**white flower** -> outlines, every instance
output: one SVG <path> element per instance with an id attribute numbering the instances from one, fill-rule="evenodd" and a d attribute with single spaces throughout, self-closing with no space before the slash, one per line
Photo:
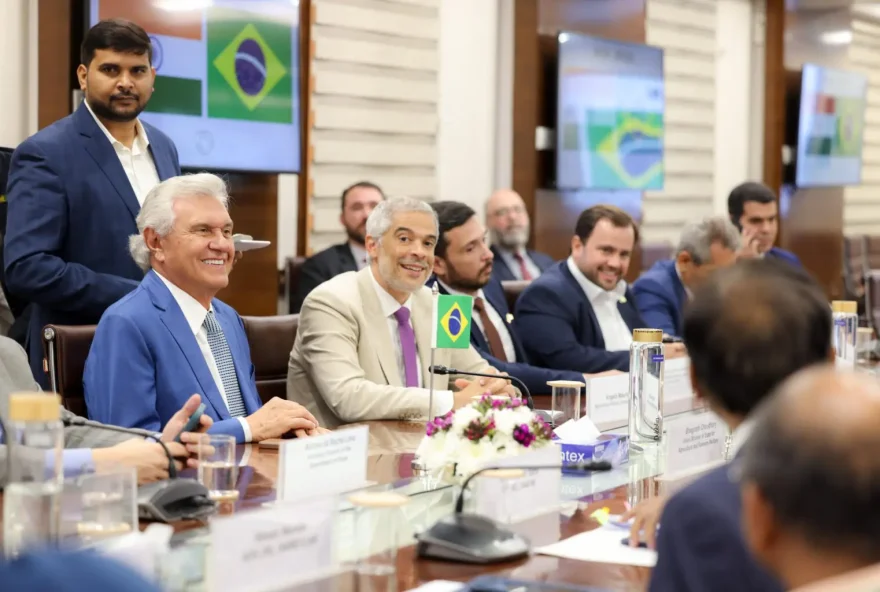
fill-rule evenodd
<path id="1" fill-rule="evenodd" d="M 482 439 L 478 442 L 462 439 L 456 451 L 454 463 L 457 463 L 457 474 L 465 476 L 468 476 L 492 460 L 497 457 L 497 451 L 492 442 L 487 439 Z"/>
<path id="2" fill-rule="evenodd" d="M 456 410 L 453 419 L 452 431 L 461 434 L 473 420 L 479 419 L 483 416 L 477 409 L 469 405 Z"/>
<path id="3" fill-rule="evenodd" d="M 423 438 L 416 452 L 417 457 L 422 461 L 427 469 L 433 469 L 440 468 L 448 464 L 451 458 L 448 457 L 447 444 L 448 437 L 446 432 L 440 432 L 431 437 L 427 437 Z"/>

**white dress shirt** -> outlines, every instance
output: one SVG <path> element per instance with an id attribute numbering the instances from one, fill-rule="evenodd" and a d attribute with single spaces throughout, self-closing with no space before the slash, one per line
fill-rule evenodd
<path id="1" fill-rule="evenodd" d="M 149 140 L 145 129 L 140 121 L 136 120 L 136 135 L 131 150 L 113 136 L 95 115 L 87 101 L 84 102 L 88 110 L 101 130 L 110 142 L 117 155 L 140 205 L 142 205 L 147 195 L 160 181 L 153 158 L 148 148 Z"/>
<path id="2" fill-rule="evenodd" d="M 367 265 L 368 261 L 368 254 L 365 248 L 350 241 L 349 242 L 349 247 L 356 263 L 357 269 L 359 271 L 363 269 Z"/>
<path id="3" fill-rule="evenodd" d="M 403 305 L 402 305 L 379 284 L 375 277 L 375 271 L 371 270 L 370 276 L 391 335 L 391 341 L 395 349 L 395 353 L 401 384 L 406 385 L 406 376 L 404 358 L 399 335 L 399 323 L 394 315 L 398 309 L 404 307 L 411 311 L 411 295 Z M 442 391 L 434 390 L 434 416 L 444 414 L 452 410 L 454 401 L 452 391 L 448 390 Z M 420 383 L 420 387 L 424 387 L 422 376 L 422 371 L 419 352 L 416 344 L 416 355 L 417 371 Z M 425 408 L 428 409 L 429 392 L 428 388 L 423 388 L 425 399 Z"/>
<path id="4" fill-rule="evenodd" d="M 206 310 L 197 300 L 157 272 L 156 274 L 168 288 L 183 314 L 196 339 L 198 345 L 213 378 L 216 386 L 228 411 L 228 401 L 222 379 L 207 338 L 207 332 L 203 325 L 208 312 L 214 308 Z M 238 419 L 242 426 L 246 443 L 250 442 L 252 437 L 249 425 L 245 418 L 239 417 Z M 243 388 L 240 384 L 240 390 L 243 396 Z"/>
<path id="5" fill-rule="evenodd" d="M 677 261 L 675 264 L 675 270 L 678 278 L 684 288 L 688 300 L 692 299 L 692 291 L 684 284 L 679 268 Z"/>
<path id="6" fill-rule="evenodd" d="M 734 458 L 746 443 L 750 436 L 754 428 L 754 419 L 750 418 L 746 418 L 743 422 L 738 425 L 730 434 L 730 444 L 728 450 L 728 459 L 730 460 Z"/>
<path id="7" fill-rule="evenodd" d="M 530 274 L 532 279 L 536 279 L 542 274 L 541 270 L 530 258 L 526 249 L 521 248 L 516 251 L 512 251 L 505 249 L 500 246 L 496 245 L 501 258 L 511 271 L 517 280 L 523 280 L 520 264 L 515 255 L 517 252 L 522 258 L 526 268 Z"/>
<path id="8" fill-rule="evenodd" d="M 579 269 L 571 256 L 567 261 L 568 268 L 586 295 L 598 320 L 607 351 L 618 351 L 629 350 L 632 343 L 632 333 L 620 314 L 618 303 L 625 297 L 626 283 L 623 279 L 609 292 L 591 282 Z"/>
<path id="9" fill-rule="evenodd" d="M 486 298 L 482 288 L 472 297 L 482 299 L 484 304 L 485 309 L 490 321 L 498 333 L 508 362 L 516 362 L 516 356 L 514 344 L 507 325 L 500 315 Z M 472 296 L 454 289 L 443 282 L 438 280 L 440 284 L 449 294 L 455 295 Z M 472 319 L 477 325 L 484 336 L 486 335 L 482 320 L 478 314 L 473 314 Z"/>

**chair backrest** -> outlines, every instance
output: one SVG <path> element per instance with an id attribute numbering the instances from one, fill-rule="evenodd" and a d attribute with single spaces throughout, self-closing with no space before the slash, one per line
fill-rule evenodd
<path id="1" fill-rule="evenodd" d="M 880 236 L 865 236 L 865 258 L 867 271 L 872 272 L 880 271 Z"/>
<path id="2" fill-rule="evenodd" d="M 514 311 L 516 302 L 521 293 L 530 285 L 531 280 L 512 280 L 510 281 L 502 281 L 502 286 L 507 302 L 509 310 L 512 314 Z"/>
<path id="3" fill-rule="evenodd" d="M 864 281 L 867 269 L 867 244 L 865 236 L 857 235 L 844 237 L 843 266 L 843 277 L 845 293 L 847 298 L 859 300 L 864 294 Z"/>
<path id="4" fill-rule="evenodd" d="M 657 262 L 670 259 L 673 255 L 674 247 L 668 243 L 655 243 L 653 244 L 644 244 L 641 248 L 641 270 L 646 271 L 652 267 Z"/>
<path id="5" fill-rule="evenodd" d="M 299 315 L 280 315 L 278 316 L 244 316 L 242 319 L 249 343 L 252 361 L 254 366 L 257 390 L 264 404 L 274 397 L 286 398 L 286 389 L 289 358 L 296 337 L 299 321 Z"/>
<path id="6" fill-rule="evenodd" d="M 294 310 L 294 298 L 296 294 L 299 282 L 302 267 L 307 258 L 298 256 L 296 257 L 287 257 L 285 260 L 285 271 L 284 276 L 286 300 L 287 300 L 287 309 L 290 314 L 299 313 Z"/>
<path id="7" fill-rule="evenodd" d="M 84 396 L 83 377 L 85 364 L 95 333 L 96 325 L 70 326 L 50 324 L 44 327 L 42 335 L 44 356 L 47 362 L 51 389 L 61 396 L 63 406 L 71 412 L 83 417 L 88 417 Z"/>

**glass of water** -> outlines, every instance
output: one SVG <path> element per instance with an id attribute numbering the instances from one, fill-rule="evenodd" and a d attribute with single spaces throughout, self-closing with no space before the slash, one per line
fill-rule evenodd
<path id="1" fill-rule="evenodd" d="M 95 472 L 65 479 L 62 492 L 61 511 L 61 539 L 63 543 L 74 546 L 89 546 L 110 538 L 137 531 L 138 525 L 137 502 L 137 485 L 136 468 L 116 464 L 96 467 Z"/>
<path id="2" fill-rule="evenodd" d="M 236 501 L 240 494 L 236 488 L 237 479 L 236 450 L 236 442 L 234 436 L 218 434 L 204 434 L 199 438 L 198 469 L 198 481 L 207 488 L 211 499 L 220 502 Z"/>
<path id="3" fill-rule="evenodd" d="M 397 557 L 408 522 L 402 508 L 410 501 L 407 496 L 387 491 L 363 491 L 350 495 L 349 500 L 354 507 L 354 520 L 355 564 L 356 589 L 360 592 L 397 592 Z"/>

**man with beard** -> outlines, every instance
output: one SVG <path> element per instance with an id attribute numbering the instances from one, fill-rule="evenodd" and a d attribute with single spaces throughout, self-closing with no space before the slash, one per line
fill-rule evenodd
<path id="1" fill-rule="evenodd" d="M 24 141 L 13 154 L 8 187 L 8 216 L 5 252 L 6 286 L 11 293 L 32 306 L 27 342 L 31 368 L 39 384 L 47 388 L 40 333 L 45 324 L 84 325 L 97 323 L 105 309 L 138 286 L 143 274 L 128 253 L 128 236 L 137 233 L 135 219 L 148 192 L 162 180 L 181 174 L 177 151 L 171 140 L 157 129 L 137 119 L 152 95 L 155 70 L 151 65 L 152 51 L 150 39 L 140 26 L 125 20 L 103 20 L 90 29 L 83 40 L 77 76 L 86 98 L 73 114 L 51 125 Z"/>
<path id="2" fill-rule="evenodd" d="M 572 254 L 567 260 L 557 263 L 531 284 L 518 299 L 513 326 L 523 341 L 525 352 L 534 363 L 545 367 L 591 373 L 613 370 L 628 371 L 633 329 L 646 327 L 624 278 L 638 237 L 638 230 L 632 218 L 621 209 L 608 205 L 598 205 L 587 209 L 579 216 L 571 243 Z M 668 356 L 673 357 L 684 352 L 681 344 L 668 344 L 666 348 Z"/>
<path id="3" fill-rule="evenodd" d="M 486 243 L 486 231 L 473 209 L 463 203 L 450 201 L 432 203 L 439 220 L 439 235 L 435 251 L 434 270 L 441 293 L 472 296 L 474 300 L 473 326 L 470 333 L 471 343 L 492 366 L 523 381 L 529 390 L 536 393 L 548 392 L 547 382 L 556 380 L 583 381 L 586 377 L 578 372 L 553 370 L 530 365 L 519 338 L 510 325 L 508 308 L 500 281 L 492 275 L 494 255 Z M 433 284 L 434 277 L 427 284 Z"/>
<path id="4" fill-rule="evenodd" d="M 457 380 L 453 383 L 460 391 L 452 393 L 447 376 L 430 374 L 433 312 L 431 291 L 424 285 L 432 271 L 438 232 L 437 216 L 431 206 L 419 200 L 404 198 L 380 202 L 367 220 L 366 245 L 371 265 L 359 271 L 343 273 L 319 286 L 305 299 L 300 316 L 300 324 L 290 357 L 287 391 L 287 398 L 303 404 L 321 424 L 331 428 L 346 423 L 374 420 L 410 420 L 436 416 L 469 404 L 473 398 L 487 392 L 510 394 L 514 392 L 503 377 L 496 379 Z M 467 349 L 437 349 L 433 363 L 469 372 L 496 373 L 471 346 Z M 433 376 L 434 391 L 433 409 L 429 405 L 429 387 Z"/>
<path id="5" fill-rule="evenodd" d="M 291 310 L 298 314 L 307 295 L 320 284 L 342 273 L 361 270 L 368 265 L 368 257 L 365 247 L 366 221 L 377 204 L 384 200 L 385 196 L 379 186 L 367 181 L 361 181 L 350 186 L 343 191 L 341 199 L 342 205 L 340 220 L 347 234 L 347 241 L 330 247 L 312 256 L 303 264 Z"/>
<path id="6" fill-rule="evenodd" d="M 795 254 L 774 246 L 778 232 L 778 203 L 775 195 L 769 187 L 760 183 L 752 182 L 745 182 L 734 188 L 728 196 L 728 212 L 731 220 L 742 234 L 742 246 L 740 257 L 776 258 L 799 267 L 801 263 Z"/>
<path id="7" fill-rule="evenodd" d="M 530 223 L 524 202 L 519 194 L 511 190 L 498 190 L 490 196 L 486 206 L 487 225 L 490 231 L 491 249 L 495 257 L 493 274 L 499 281 L 532 280 L 538 277 L 555 262 L 548 255 L 525 248 L 529 237 Z"/>

